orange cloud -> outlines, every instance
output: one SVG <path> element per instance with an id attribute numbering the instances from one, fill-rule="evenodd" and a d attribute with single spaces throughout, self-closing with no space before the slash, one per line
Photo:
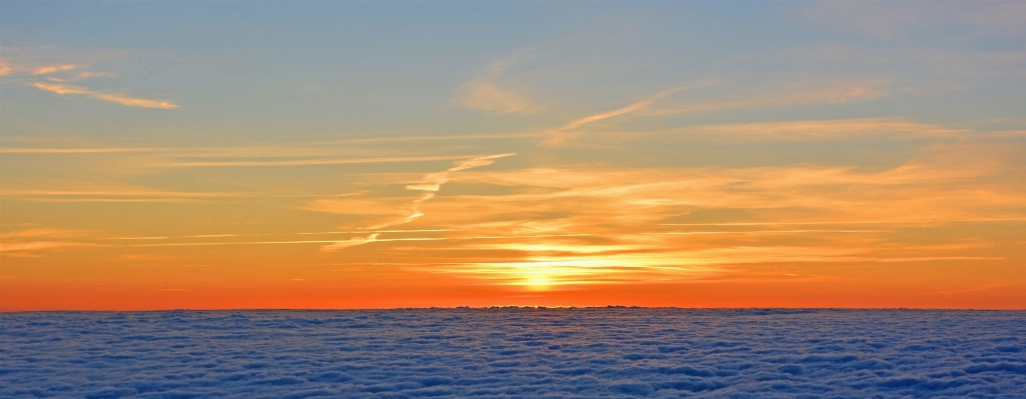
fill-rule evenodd
<path id="1" fill-rule="evenodd" d="M 646 108 L 656 101 L 679 91 L 686 89 L 686 87 L 679 87 L 663 91 L 643 100 L 622 108 L 593 115 L 572 121 L 564 125 L 557 130 L 561 131 L 572 130 L 591 123 L 614 117 L 623 115 L 641 110 Z"/>
<path id="2" fill-rule="evenodd" d="M 547 137 L 543 144 L 550 145 L 560 145 L 574 135 L 569 132 L 589 124 L 603 120 L 633 113 L 643 110 L 647 108 L 657 101 L 680 91 L 712 85 L 716 82 L 710 79 L 706 79 L 694 85 L 674 88 L 663 91 L 645 99 L 624 107 L 614 110 L 600 113 L 571 121 L 556 129 L 546 132 Z"/>
<path id="3" fill-rule="evenodd" d="M 370 158 L 334 159 L 310 159 L 279 161 L 218 161 L 196 162 L 180 162 L 165 164 L 161 166 L 178 167 L 230 167 L 253 166 L 298 166 L 352 164 L 375 163 L 410 162 L 418 162 L 459 159 L 466 156 L 429 156 L 427 157 L 392 157 Z"/>
<path id="4" fill-rule="evenodd" d="M 32 68 L 30 73 L 34 75 L 41 75 L 48 74 L 56 72 L 61 72 L 69 70 L 78 68 L 78 66 L 69 64 L 59 64 L 57 65 L 49 65 Z"/>
<path id="5" fill-rule="evenodd" d="M 734 109 L 780 108 L 808 105 L 836 104 L 857 101 L 865 101 L 885 97 L 890 94 L 883 90 L 887 83 L 882 80 L 871 80 L 867 81 L 849 81 L 792 85 L 781 87 L 774 91 L 748 94 L 738 98 L 722 100 L 692 100 L 661 104 L 660 106 L 647 109 L 641 113 L 647 116 L 716 112 Z"/>
<path id="6" fill-rule="evenodd" d="M 791 121 L 694 126 L 685 127 L 676 131 L 682 138 L 708 141 L 731 142 L 790 141 L 848 140 L 855 139 L 930 139 L 963 137 L 969 130 L 946 128 L 934 125 L 920 123 L 901 118 L 860 118 L 856 119 Z"/>
<path id="7" fill-rule="evenodd" d="M 524 56 L 529 49 L 525 49 L 503 59 L 496 61 L 489 65 L 481 75 L 462 86 L 457 92 L 453 102 L 468 108 L 499 113 L 533 113 L 539 111 L 541 107 L 510 87 L 510 82 L 504 78 L 513 64 Z"/>
<path id="8" fill-rule="evenodd" d="M 346 241 L 339 241 L 329 245 L 322 246 L 320 251 L 327 252 L 332 252 L 347 248 L 377 241 L 378 234 L 371 234 L 365 237 L 354 237 Z"/>
<path id="9" fill-rule="evenodd" d="M 146 99 L 130 97 L 124 94 L 95 92 L 83 87 L 55 83 L 35 82 L 32 84 L 39 89 L 63 95 L 71 94 L 87 96 L 132 107 L 167 109 L 171 109 L 178 108 L 178 106 L 168 101 Z"/>
<path id="10" fill-rule="evenodd" d="M 0 60 L 0 76 L 3 76 L 17 74 L 40 75 L 44 75 L 68 71 L 71 70 L 81 68 L 81 65 L 65 64 L 56 64 L 44 65 L 28 66 L 13 64 L 7 60 Z"/>
<path id="11" fill-rule="evenodd" d="M 73 230 L 53 228 L 34 228 L 8 232 L 0 234 L 0 239 L 5 240 L 0 243 L 0 252 L 31 252 L 70 247 L 91 246 L 96 245 L 82 242 L 62 241 L 70 238 L 77 237 L 81 237 L 84 232 L 77 230 Z"/>
<path id="12" fill-rule="evenodd" d="M 406 186 L 404 189 L 425 192 L 421 197 L 413 201 L 412 205 L 408 208 L 406 216 L 396 220 L 368 227 L 370 230 L 383 228 L 408 223 L 424 215 L 420 210 L 420 205 L 426 201 L 436 197 L 434 193 L 440 189 L 441 185 L 449 181 L 449 177 L 450 173 L 487 165 L 494 163 L 496 159 L 516 155 L 513 153 L 494 155 L 474 158 L 463 162 L 456 166 L 448 169 L 442 172 L 425 175 L 420 181 L 414 184 Z"/>
<path id="13" fill-rule="evenodd" d="M 8 63 L 8 62 L 1 60 L 0 61 L 0 76 L 3 76 L 11 74 L 15 72 L 16 68 Z"/>
<path id="14" fill-rule="evenodd" d="M 97 153 L 139 152 L 145 152 L 160 151 L 160 149 L 148 148 L 11 148 L 0 148 L 0 153 L 25 154 L 74 154 Z"/>
<path id="15" fill-rule="evenodd" d="M 0 242 L 0 252 L 13 251 L 37 251 L 60 248 L 79 246 L 89 246 L 93 244 L 89 244 L 74 242 L 35 241 L 30 242 Z"/>
<path id="16" fill-rule="evenodd" d="M 892 169 L 869 171 L 852 168 L 807 165 L 753 168 L 687 168 L 624 170 L 544 169 L 468 172 L 461 176 L 461 183 L 498 185 L 524 188 L 512 194 L 437 196 L 420 211 L 421 224 L 455 229 L 445 247 L 426 245 L 419 253 L 433 270 L 506 284 L 548 286 L 616 281 L 658 281 L 696 278 L 725 272 L 725 265 L 750 263 L 839 262 L 903 262 L 977 260 L 999 260 L 1004 257 L 962 254 L 985 246 L 956 244 L 910 245 L 894 238 L 900 231 L 956 223 L 1003 223 L 1024 221 L 1026 194 L 1011 181 L 1023 172 L 1014 158 L 1021 150 L 970 149 L 959 144 L 934 147 L 907 164 Z M 675 218 L 710 209 L 744 216 L 739 222 L 721 218 L 719 222 L 674 223 Z M 829 228 L 802 229 L 765 227 L 791 224 L 831 224 Z M 472 262 L 454 261 L 451 257 L 469 253 L 481 258 L 500 258 Z M 850 228 L 878 222 L 887 228 Z M 425 179 L 421 190 L 436 188 Z M 537 240 L 528 234 L 550 234 Z M 493 239 L 498 241 L 483 243 L 478 239 Z M 495 231 L 511 234 L 504 238 Z M 939 255 L 938 250 L 955 253 Z"/>

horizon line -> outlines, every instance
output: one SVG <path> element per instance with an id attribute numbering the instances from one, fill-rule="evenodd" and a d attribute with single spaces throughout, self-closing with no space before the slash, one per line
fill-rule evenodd
<path id="1" fill-rule="evenodd" d="M 292 311 L 331 312 L 360 311 L 392 311 L 415 310 L 571 310 L 704 310 L 731 311 L 832 311 L 892 311 L 896 310 L 907 311 L 990 311 L 1023 312 L 1026 308 L 1005 309 L 1001 308 L 947 308 L 915 307 L 688 307 L 666 306 L 611 305 L 597 306 L 571 306 L 521 305 L 491 305 L 478 307 L 466 306 L 444 307 L 437 306 L 425 307 L 360 308 L 222 308 L 210 309 L 194 308 L 127 310 L 70 309 L 42 310 L 0 310 L 0 314 L 11 313 L 129 313 L 160 312 L 248 312 Z"/>

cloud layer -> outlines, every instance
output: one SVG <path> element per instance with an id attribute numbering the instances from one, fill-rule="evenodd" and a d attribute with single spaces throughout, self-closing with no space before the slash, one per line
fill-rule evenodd
<path id="1" fill-rule="evenodd" d="M 122 92 L 98 91 L 79 85 L 72 85 L 67 82 L 76 82 L 93 78 L 115 78 L 119 75 L 108 72 L 87 70 L 88 65 L 66 64 L 19 64 L 14 61 L 6 60 L 0 60 L 0 76 L 15 78 L 21 77 L 34 88 L 60 95 L 72 95 L 89 97 L 130 107 L 165 109 L 176 109 L 179 105 L 167 100 L 157 100 L 135 97 Z"/>
<path id="2" fill-rule="evenodd" d="M 86 313 L 0 313 L 0 342 L 5 350 L 4 373 L 0 375 L 0 395 L 7 397 L 264 397 L 535 397 L 539 398 L 650 397 L 654 398 L 755 396 L 773 398 L 808 396 L 884 397 L 1012 397 L 1026 389 L 1026 344 L 1021 336 L 1022 316 L 1018 312 L 813 310 L 548 309 L 543 308 L 367 311 L 266 311 Z M 169 289 L 167 295 L 183 294 Z"/>

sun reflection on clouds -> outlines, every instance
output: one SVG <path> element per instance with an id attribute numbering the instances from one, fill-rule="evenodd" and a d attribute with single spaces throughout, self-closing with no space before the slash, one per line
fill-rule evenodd
<path id="1" fill-rule="evenodd" d="M 682 250 L 671 242 L 662 247 L 650 247 L 645 250 L 617 253 L 612 249 L 605 253 L 594 253 L 590 249 L 581 251 L 565 250 L 558 254 L 522 248 L 524 256 L 515 260 L 442 264 L 425 270 L 459 275 L 484 283 L 540 290 L 571 289 L 575 286 L 602 284 L 677 282 L 702 280 L 733 272 L 731 266 L 742 264 L 758 264 L 875 261 L 875 258 L 862 256 L 873 250 L 869 248 L 789 247 L 746 247 L 742 246 L 686 250 Z"/>

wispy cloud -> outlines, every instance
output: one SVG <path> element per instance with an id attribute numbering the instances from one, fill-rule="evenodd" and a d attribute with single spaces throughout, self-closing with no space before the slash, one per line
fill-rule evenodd
<path id="1" fill-rule="evenodd" d="M 147 152 L 164 151 L 167 149 L 151 148 L 15 148 L 7 147 L 5 148 L 0 148 L 0 153 L 19 154 L 79 154 L 102 153 L 116 153 L 139 152 Z"/>
<path id="2" fill-rule="evenodd" d="M 903 118 L 861 118 L 860 119 L 812 120 L 691 126 L 674 131 L 683 138 L 707 141 L 734 142 L 785 141 L 810 141 L 860 139 L 937 139 L 963 137 L 972 131 L 961 129 L 954 129 L 917 122 Z"/>
<path id="3" fill-rule="evenodd" d="M 329 246 L 341 243 L 348 243 L 351 241 L 319 240 L 290 240 L 288 241 L 236 241 L 214 242 L 184 242 L 170 243 L 148 244 L 137 244 L 125 245 L 128 247 L 178 247 L 201 246 L 223 246 L 246 245 L 285 245 L 308 244 L 331 244 Z M 351 240 L 354 244 L 345 246 L 345 247 L 364 244 L 370 242 L 386 242 L 409 241 L 439 241 L 448 240 L 445 238 L 404 238 L 376 239 L 370 240 L 369 237 L 357 237 Z"/>
<path id="4" fill-rule="evenodd" d="M 510 70 L 520 59 L 524 58 L 531 48 L 517 52 L 507 57 L 491 63 L 480 76 L 467 83 L 457 90 L 456 97 L 452 100 L 457 104 L 469 108 L 484 111 L 502 113 L 533 113 L 543 108 L 509 86 L 513 84 Z"/>
<path id="5" fill-rule="evenodd" d="M 188 202 L 200 200 L 227 199 L 233 198 L 274 196 L 270 194 L 258 193 L 207 192 L 189 192 L 143 189 L 135 187 L 98 187 L 94 188 L 74 190 L 74 189 L 55 190 L 39 189 L 20 189 L 0 191 L 0 196 L 11 198 L 16 198 L 23 201 L 44 202 L 90 202 L 129 203 L 138 202 L 142 203 L 151 202 L 171 203 L 176 202 Z"/>
<path id="6" fill-rule="evenodd" d="M 50 74 L 50 73 L 67 71 L 69 70 L 78 68 L 79 66 L 68 64 L 61 64 L 57 65 L 52 65 L 40 66 L 32 68 L 30 72 L 34 75 L 39 75 Z"/>
<path id="7" fill-rule="evenodd" d="M 481 166 L 485 166 L 494 163 L 496 159 L 515 155 L 515 153 L 508 153 L 474 158 L 463 162 L 456 166 L 448 169 L 446 171 L 425 175 L 419 182 L 406 186 L 405 189 L 424 192 L 418 199 L 414 200 L 412 205 L 407 210 L 407 214 L 402 218 L 384 223 L 368 227 L 370 230 L 383 228 L 408 223 L 424 215 L 420 210 L 421 204 L 433 198 L 442 185 L 449 181 L 449 177 L 451 173 Z"/>
<path id="8" fill-rule="evenodd" d="M 74 230 L 55 228 L 33 228 L 7 232 L 0 234 L 0 252 L 27 253 L 72 247 L 96 246 L 96 244 L 74 241 L 70 241 L 82 236 L 85 232 L 78 230 Z"/>
<path id="9" fill-rule="evenodd" d="M 607 119 L 638 112 L 647 108 L 657 101 L 680 91 L 696 88 L 709 86 L 716 83 L 714 79 L 706 79 L 694 85 L 679 87 L 666 90 L 642 100 L 621 108 L 592 115 L 571 121 L 558 128 L 546 132 L 546 138 L 543 144 L 550 145 L 558 145 L 562 144 L 573 135 L 571 132 L 584 126 Z"/>
<path id="10" fill-rule="evenodd" d="M 557 128 L 545 132 L 543 144 L 551 146 L 561 145 L 571 138 L 582 134 L 580 130 L 591 124 L 613 118 L 631 115 L 649 117 L 665 116 L 674 114 L 711 112 L 735 109 L 781 107 L 805 105 L 832 104 L 873 99 L 889 95 L 882 88 L 886 82 L 882 80 L 855 82 L 835 82 L 827 84 L 808 84 L 781 88 L 778 92 L 753 94 L 740 99 L 726 100 L 708 100 L 667 102 L 662 100 L 680 91 L 707 87 L 717 84 L 717 79 L 706 79 L 694 85 L 670 89 L 624 107 L 573 120 Z M 690 134 L 716 139 L 742 136 L 765 140 L 795 140 L 863 136 L 895 131 L 905 134 L 940 136 L 951 136 L 959 131 L 921 124 L 896 118 L 868 118 L 856 120 L 776 122 L 739 125 L 723 125 L 681 128 Z M 729 129 L 731 134 L 724 134 L 723 129 Z"/>
<path id="11" fill-rule="evenodd" d="M 81 68 L 83 65 L 64 64 L 25 65 L 14 63 L 8 60 L 0 60 L 0 76 L 16 75 L 20 74 L 25 75 L 45 75 L 59 72 L 63 72 Z"/>
<path id="12" fill-rule="evenodd" d="M 792 222 L 788 221 L 768 222 L 745 222 L 711 223 L 665 223 L 661 225 L 669 226 L 763 226 L 786 225 L 836 225 L 859 224 L 929 224 L 959 222 L 993 222 L 1016 221 L 1026 221 L 1026 218 L 979 218 L 975 219 L 920 220 L 913 219 L 907 220 L 853 220 L 821 221 Z"/>
<path id="13" fill-rule="evenodd" d="M 95 244 L 76 242 L 46 241 L 32 241 L 28 242 L 0 242 L 0 252 L 29 251 L 38 251 L 70 247 L 95 246 Z"/>
<path id="14" fill-rule="evenodd" d="M 750 93 L 738 98 L 715 100 L 695 100 L 668 102 L 640 111 L 646 116 L 654 116 L 703 113 L 742 109 L 777 108 L 812 105 L 836 104 L 859 101 L 865 101 L 885 97 L 890 94 L 886 91 L 887 81 L 879 80 L 792 84 L 780 86 L 775 91 Z"/>
<path id="15" fill-rule="evenodd" d="M 133 97 L 120 93 L 112 93 L 96 92 L 84 87 L 57 83 L 37 82 L 32 84 L 39 89 L 63 95 L 82 95 L 127 106 L 134 107 L 166 109 L 174 109 L 179 106 L 167 100 L 153 100 Z"/>
<path id="16" fill-rule="evenodd" d="M 433 220 L 460 229 L 442 246 L 406 247 L 432 267 L 423 269 L 468 277 L 485 283 L 532 287 L 635 281 L 680 281 L 728 273 L 728 265 L 759 263 L 876 263 L 975 260 L 1002 261 L 1003 256 L 973 253 L 993 246 L 985 239 L 967 247 L 964 242 L 943 242 L 926 245 L 906 233 L 923 229 L 959 230 L 959 223 L 1022 223 L 1026 195 L 1010 179 L 1022 170 L 1012 154 L 1021 154 L 1021 147 L 999 157 L 993 149 L 966 147 L 962 144 L 946 144 L 920 153 L 918 157 L 902 166 L 880 170 L 809 165 L 745 168 L 594 169 L 584 168 L 471 171 L 460 177 L 464 184 L 504 185 L 525 188 L 513 194 L 445 196 L 432 199 Z M 706 211 L 723 215 L 709 222 L 675 222 Z M 472 237 L 498 236 L 493 231 L 503 231 L 511 236 L 483 244 Z M 417 188 L 433 193 L 436 178 L 428 175 Z M 819 228 L 765 228 L 780 225 L 836 225 Z M 847 227 L 877 223 L 887 228 Z M 477 260 L 456 259 L 471 253 Z M 530 237 L 542 231 L 548 237 Z"/>
<path id="17" fill-rule="evenodd" d="M 466 158 L 466 156 L 422 156 L 418 157 L 395 157 L 332 159 L 315 159 L 281 160 L 243 161 L 214 161 L 192 162 L 178 162 L 165 164 L 161 166 L 176 167 L 235 167 L 258 166 L 298 166 L 321 165 L 356 164 L 375 163 L 420 162 L 448 160 Z"/>
<path id="18" fill-rule="evenodd" d="M 332 252 L 347 248 L 377 241 L 378 234 L 371 234 L 365 237 L 354 237 L 344 241 L 340 241 L 327 245 L 321 247 L 321 251 L 326 252 Z"/>
<path id="19" fill-rule="evenodd" d="M 79 230 L 52 228 L 31 228 L 29 229 L 19 230 L 0 233 L 0 239 L 20 238 L 55 237 L 61 237 L 63 238 L 81 236 L 84 232 Z"/>
<path id="20" fill-rule="evenodd" d="M 618 109 L 597 114 L 575 120 L 568 123 L 555 130 L 562 131 L 566 131 L 576 129 L 582 126 L 599 121 L 610 118 L 623 115 L 645 109 L 653 103 L 658 100 L 685 89 L 688 87 L 679 87 L 663 91 L 636 103 Z"/>
<path id="21" fill-rule="evenodd" d="M 844 262 L 852 260 L 854 255 L 864 252 L 865 248 L 765 247 L 740 247 L 686 250 L 676 249 L 667 250 L 654 247 L 639 251 L 613 253 L 602 251 L 597 253 L 536 251 L 525 248 L 528 256 L 520 259 L 508 261 L 462 262 L 433 266 L 430 271 L 457 274 L 475 279 L 482 283 L 516 286 L 532 290 L 550 290 L 566 285 L 610 284 L 648 282 L 676 282 L 703 279 L 731 273 L 722 266 L 752 263 L 783 263 Z"/>
<path id="22" fill-rule="evenodd" d="M 397 204 L 398 199 L 393 197 L 383 198 L 364 198 L 356 197 L 333 199 L 319 199 L 306 203 L 302 209 L 313 211 L 346 215 L 369 216 L 393 216 L 391 220 L 366 227 L 363 230 L 379 230 L 387 227 L 405 224 L 424 216 L 420 209 L 423 203 L 435 197 L 436 192 L 440 190 L 441 186 L 449 181 L 452 173 L 494 163 L 496 159 L 516 155 L 512 153 L 471 158 L 441 172 L 426 174 L 417 181 L 405 185 L 406 190 L 422 192 L 420 196 L 405 206 Z"/>
<path id="23" fill-rule="evenodd" d="M 116 78 L 118 74 L 102 71 L 86 70 L 88 65 L 64 63 L 34 64 L 28 63 L 21 63 L 4 58 L 0 63 L 0 76 L 19 76 L 35 88 L 60 95 L 73 95 L 89 97 L 130 107 L 165 109 L 174 109 L 179 107 L 171 101 L 147 99 L 131 96 L 123 92 L 115 92 L 97 91 L 86 87 L 67 84 L 67 82 L 74 82 L 94 78 Z"/>

